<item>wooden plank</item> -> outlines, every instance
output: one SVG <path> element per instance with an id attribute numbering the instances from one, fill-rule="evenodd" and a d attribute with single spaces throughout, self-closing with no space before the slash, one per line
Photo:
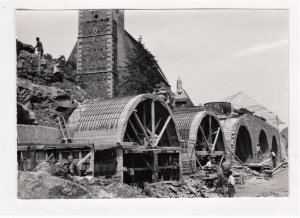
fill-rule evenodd
<path id="1" fill-rule="evenodd" d="M 275 168 L 273 169 L 273 173 L 274 172 L 280 167 L 284 164 L 286 164 L 284 162 L 280 164 Z"/>
<path id="2" fill-rule="evenodd" d="M 167 127 L 167 126 L 169 123 L 171 119 L 171 116 L 169 116 L 166 121 L 157 139 L 156 140 L 154 147 L 158 147 L 157 146 L 164 132 Z"/>
<path id="3" fill-rule="evenodd" d="M 155 126 L 155 131 L 156 131 L 162 119 L 161 118 L 160 116 L 159 119 Z"/>
<path id="4" fill-rule="evenodd" d="M 52 152 L 50 156 L 46 158 L 46 162 L 48 162 L 52 157 L 53 159 L 53 154 Z M 46 154 L 47 154 L 47 153 L 46 152 Z"/>
<path id="5" fill-rule="evenodd" d="M 281 168 L 283 169 L 280 169 L 272 173 L 272 175 L 274 175 L 284 170 L 286 168 Z"/>
<path id="6" fill-rule="evenodd" d="M 195 151 L 195 155 L 196 154 L 200 156 L 211 155 L 223 155 L 226 153 L 223 151 L 215 151 L 211 152 L 205 151 Z"/>
<path id="7" fill-rule="evenodd" d="M 215 147 L 219 134 L 220 130 L 220 126 L 217 131 L 217 133 L 213 144 L 212 151 L 214 151 Z"/>
<path id="8" fill-rule="evenodd" d="M 137 139 L 139 144 L 142 145 L 142 143 L 141 139 L 138 134 L 131 120 L 129 118 L 128 122 L 135 135 Z"/>
<path id="9" fill-rule="evenodd" d="M 151 165 L 146 159 L 143 155 L 142 158 L 142 159 L 147 166 L 149 170 L 150 169 L 153 173 L 154 169 Z"/>
<path id="10" fill-rule="evenodd" d="M 196 156 L 196 160 L 199 165 L 201 170 L 202 170 L 202 166 L 197 157 Z"/>
<path id="11" fill-rule="evenodd" d="M 225 148 L 227 148 L 230 152 L 231 153 L 235 156 L 238 161 L 244 166 L 247 166 L 234 154 L 236 153 L 232 152 L 225 144 Z"/>
<path id="12" fill-rule="evenodd" d="M 206 144 L 209 150 L 210 150 L 209 144 L 207 140 L 201 125 L 199 125 L 199 128 L 202 134 Z"/>
<path id="13" fill-rule="evenodd" d="M 90 158 L 92 154 L 90 151 L 84 158 L 80 159 L 80 160 L 77 164 L 77 166 L 81 169 L 82 164 L 88 160 L 88 158 Z"/>
<path id="14" fill-rule="evenodd" d="M 133 111 L 134 116 L 139 126 L 143 132 L 143 133 L 145 136 L 149 144 L 151 145 L 151 142 L 149 136 L 148 136 L 146 131 L 141 122 L 136 112 L 137 111 Z"/>
<path id="15" fill-rule="evenodd" d="M 127 132 L 126 131 L 126 135 L 128 139 L 132 142 L 133 141 Z"/>
<path id="16" fill-rule="evenodd" d="M 222 155 L 219 165 L 219 167 L 220 167 L 224 158 L 224 155 Z"/>

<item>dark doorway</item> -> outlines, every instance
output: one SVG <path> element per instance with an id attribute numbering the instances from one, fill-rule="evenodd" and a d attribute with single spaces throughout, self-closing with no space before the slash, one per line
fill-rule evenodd
<path id="1" fill-rule="evenodd" d="M 249 132 L 245 126 L 241 126 L 239 129 L 236 140 L 236 146 L 235 153 L 236 155 L 241 161 L 246 162 L 249 157 L 253 157 L 252 148 L 252 144 Z"/>
<path id="2" fill-rule="evenodd" d="M 264 153 L 268 152 L 269 148 L 268 150 L 268 143 L 266 134 L 264 130 L 261 130 L 260 134 L 259 135 L 259 142 L 258 146 L 260 147 L 260 151 L 262 154 L 266 154 Z"/>
<path id="3" fill-rule="evenodd" d="M 272 151 L 275 152 L 276 155 L 278 152 L 278 148 L 277 141 L 275 136 L 273 136 L 272 141 Z"/>

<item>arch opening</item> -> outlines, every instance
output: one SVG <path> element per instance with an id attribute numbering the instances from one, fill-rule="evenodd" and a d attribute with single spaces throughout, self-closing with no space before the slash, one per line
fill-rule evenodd
<path id="1" fill-rule="evenodd" d="M 179 147 L 179 138 L 178 140 L 175 124 L 173 120 L 170 115 L 169 111 L 159 101 L 155 101 L 151 99 L 146 99 L 139 104 L 136 108 L 136 112 L 133 112 L 130 116 L 128 120 L 125 132 L 123 139 L 124 142 L 135 142 L 141 145 L 147 146 L 156 144 L 157 146 L 168 147 L 172 146 Z M 153 115 L 153 110 L 154 112 L 154 118 Z M 151 142 L 150 144 L 149 139 Z"/>
<path id="2" fill-rule="evenodd" d="M 266 134 L 264 130 L 261 130 L 260 134 L 259 135 L 259 142 L 257 146 L 258 148 L 258 155 L 261 154 L 266 154 L 264 153 L 268 152 L 269 148 L 268 150 L 268 143 Z"/>
<path id="3" fill-rule="evenodd" d="M 272 139 L 272 150 L 276 155 L 278 152 L 278 146 L 277 141 L 275 136 L 273 136 Z"/>
<path id="4" fill-rule="evenodd" d="M 236 140 L 236 143 L 235 154 L 241 161 L 246 162 L 249 157 L 253 157 L 252 148 L 252 144 L 250 135 L 246 127 L 245 126 L 241 126 L 239 129 Z"/>
<path id="5" fill-rule="evenodd" d="M 202 120 L 198 129 L 197 136 L 197 140 L 195 150 L 198 151 L 206 151 L 208 150 L 207 145 L 207 141 L 208 143 L 211 149 L 215 151 L 225 151 L 225 147 L 223 139 L 223 134 L 221 130 L 221 127 L 219 123 L 215 117 L 210 115 L 206 115 Z"/>

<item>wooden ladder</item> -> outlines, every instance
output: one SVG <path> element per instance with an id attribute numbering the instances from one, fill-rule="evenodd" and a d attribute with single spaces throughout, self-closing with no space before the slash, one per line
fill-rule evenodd
<path id="1" fill-rule="evenodd" d="M 63 138 L 62 141 L 64 143 L 70 143 L 72 142 L 67 126 L 65 120 L 63 116 L 59 117 L 61 116 L 57 116 L 58 121 L 60 128 L 60 129 L 62 133 Z"/>

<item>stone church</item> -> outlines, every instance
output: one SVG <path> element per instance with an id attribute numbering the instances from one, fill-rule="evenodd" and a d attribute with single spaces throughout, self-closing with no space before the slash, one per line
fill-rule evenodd
<path id="1" fill-rule="evenodd" d="M 77 79 L 82 88 L 86 90 L 88 94 L 94 98 L 113 98 L 118 96 L 118 91 L 122 82 L 123 76 L 126 72 L 126 64 L 129 57 L 134 57 L 136 48 L 138 50 L 140 45 L 124 28 L 124 10 L 79 10 L 78 33 L 78 38 L 76 43 L 68 60 L 77 63 Z M 154 73 L 160 78 L 162 87 L 169 91 L 170 89 L 170 84 L 157 63 L 155 61 Z"/>

